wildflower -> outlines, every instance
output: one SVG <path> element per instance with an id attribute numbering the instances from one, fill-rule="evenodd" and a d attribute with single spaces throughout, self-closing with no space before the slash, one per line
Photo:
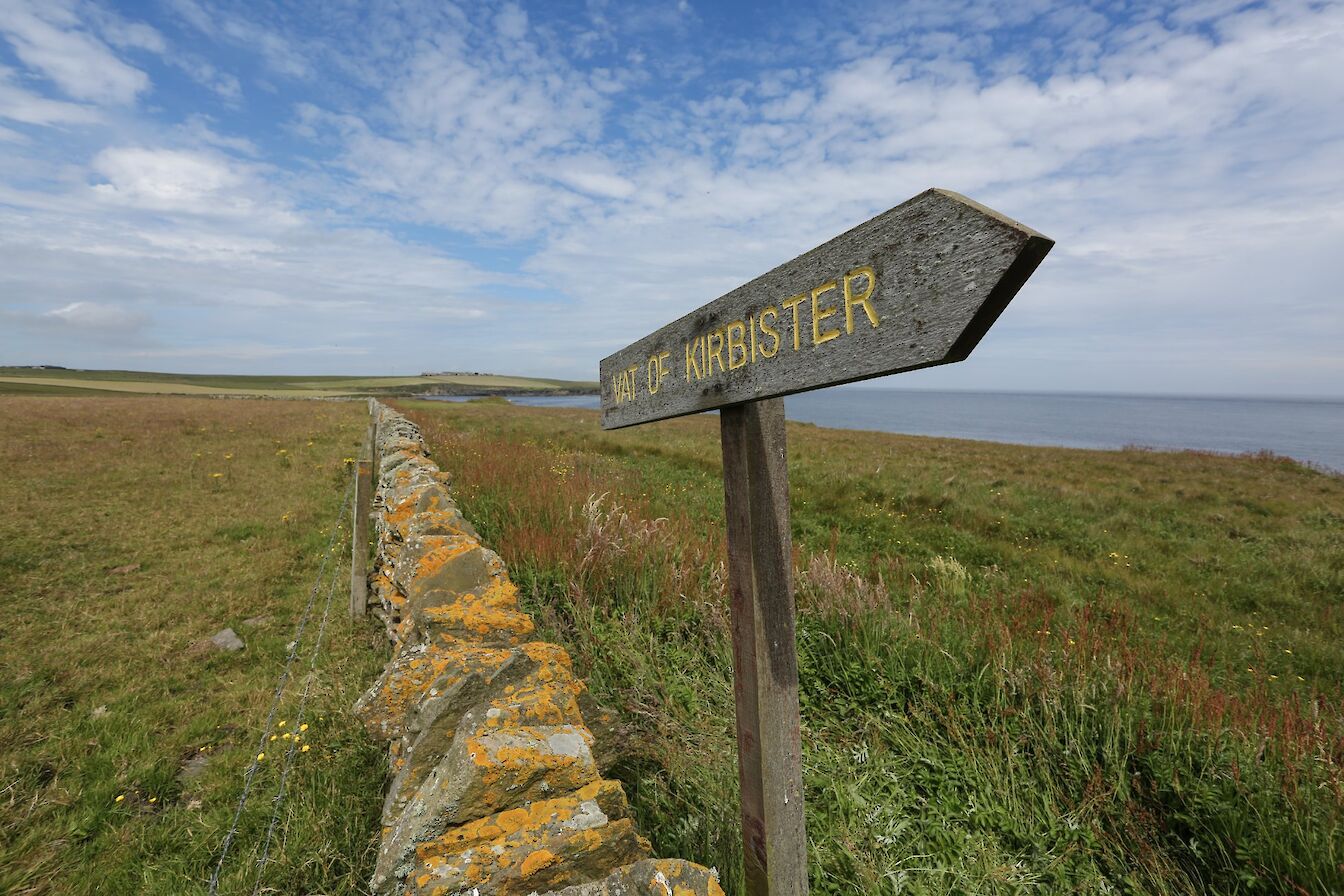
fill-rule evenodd
<path id="1" fill-rule="evenodd" d="M 121 794 L 115 798 L 114 802 L 119 803 L 123 802 L 125 798 L 125 794 Z"/>
<path id="2" fill-rule="evenodd" d="M 309 752 L 310 748 L 310 745 L 306 744 L 304 744 L 301 749 L 301 752 L 305 752 L 303 753 Z"/>
<path id="3" fill-rule="evenodd" d="M 222 478 L 223 474 L 220 472 L 214 472 L 210 474 L 212 479 L 217 479 Z"/>
<path id="4" fill-rule="evenodd" d="M 150 797 L 148 801 L 151 805 L 152 804 L 157 802 L 157 797 Z"/>
<path id="5" fill-rule="evenodd" d="M 224 455 L 224 459 L 227 460 L 232 460 L 234 455 L 231 453 L 225 453 Z"/>
<path id="6" fill-rule="evenodd" d="M 1273 674 L 1272 674 L 1268 676 L 1268 681 L 1273 681 L 1277 680 L 1278 676 Z"/>
<path id="7" fill-rule="evenodd" d="M 287 740 L 288 740 L 293 736 L 288 732 L 287 732 L 283 734 L 282 739 Z"/>
<path id="8" fill-rule="evenodd" d="M 1290 655 L 1294 652 L 1290 649 L 1285 648 L 1283 653 Z"/>
<path id="9" fill-rule="evenodd" d="M 272 743 L 273 742 L 277 739 L 277 735 L 271 735 L 269 739 Z"/>
<path id="10" fill-rule="evenodd" d="M 277 727 L 279 727 L 283 728 L 287 724 L 286 720 L 280 720 L 278 723 Z"/>
<path id="11" fill-rule="evenodd" d="M 304 723 L 300 725 L 299 729 L 301 732 L 304 731 L 308 730 L 309 726 L 308 723 Z"/>
<path id="12" fill-rule="evenodd" d="M 257 761 L 264 761 L 265 757 L 265 752 L 259 752 L 257 755 Z"/>

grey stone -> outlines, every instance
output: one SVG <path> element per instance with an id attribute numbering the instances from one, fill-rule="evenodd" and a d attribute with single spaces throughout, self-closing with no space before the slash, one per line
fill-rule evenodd
<path id="1" fill-rule="evenodd" d="M 185 761 L 182 765 L 177 777 L 179 782 L 185 785 L 192 783 L 198 779 L 205 773 L 210 761 L 208 756 L 198 753 Z"/>
<path id="2" fill-rule="evenodd" d="M 233 652 L 244 649 L 244 643 L 234 631 L 230 628 L 225 628 L 211 637 L 210 640 L 211 645 L 217 649 L 229 652 Z"/>

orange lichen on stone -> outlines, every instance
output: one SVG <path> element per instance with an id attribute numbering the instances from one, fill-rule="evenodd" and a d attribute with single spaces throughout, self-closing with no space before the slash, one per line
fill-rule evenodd
<path id="1" fill-rule="evenodd" d="M 553 865 L 557 858 L 554 853 L 544 849 L 540 849 L 531 853 L 523 862 L 521 868 L 521 873 L 526 876 L 530 875 L 541 869 Z"/>
<path id="2" fill-rule="evenodd" d="M 609 818 L 624 817 L 629 810 L 620 783 L 608 780 L 597 780 L 566 796 L 538 801 L 464 824 L 417 846 L 416 853 L 418 862 L 429 864 L 446 855 L 455 854 L 525 830 L 538 830 L 548 823 L 563 823 L 571 820 L 585 803 L 595 804 Z"/>
<path id="3" fill-rule="evenodd" d="M 420 557 L 416 564 L 414 578 L 419 579 L 432 575 L 453 559 L 469 551 L 481 547 L 478 541 L 464 537 L 451 540 L 434 547 Z"/>
<path id="4" fill-rule="evenodd" d="M 373 688 L 356 704 L 356 713 L 372 733 L 389 739 L 402 735 L 407 716 L 432 683 L 450 671 L 462 675 L 499 666 L 508 658 L 509 650 L 464 642 L 436 644 L 393 660 Z"/>
<path id="5" fill-rule="evenodd" d="M 535 626 L 530 615 L 516 609 L 496 606 L 487 600 L 472 593 L 466 593 L 452 604 L 425 608 L 422 614 L 422 621 L 426 628 L 471 636 L 477 639 L 514 644 L 522 643 L 533 634 Z"/>
<path id="6" fill-rule="evenodd" d="M 410 892 L 416 895 L 460 893 L 472 887 L 497 896 L 516 896 L 547 891 L 572 883 L 599 879 L 616 868 L 647 857 L 650 844 L 638 835 L 628 817 L 612 820 L 590 802 L 583 812 L 566 821 L 549 821 L 535 828 L 525 829 L 418 865 L 433 876 L 429 886 L 418 886 Z"/>
<path id="7" fill-rule="evenodd" d="M 556 681 L 553 668 L 543 664 L 534 674 L 534 683 L 525 684 L 512 692 L 492 700 L 486 715 L 486 725 L 490 727 L 514 727 L 525 724 L 555 726 L 580 723 L 583 718 L 576 699 L 583 691 L 582 685 L 567 675 Z"/>

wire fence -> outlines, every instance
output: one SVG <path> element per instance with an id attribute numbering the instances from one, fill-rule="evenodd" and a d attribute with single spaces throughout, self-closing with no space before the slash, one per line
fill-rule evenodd
<path id="1" fill-rule="evenodd" d="M 241 822 L 268 744 L 276 730 L 275 721 L 281 702 L 293 676 L 295 662 L 298 658 L 319 597 L 325 583 L 326 595 L 316 636 L 313 640 L 308 670 L 295 723 L 295 731 L 302 724 L 318 659 L 325 637 L 337 584 L 343 577 L 341 564 L 332 562 L 347 526 L 355 480 L 353 475 L 347 487 L 323 553 L 319 568 L 302 614 L 299 619 L 274 691 L 259 741 L 244 775 L 243 787 L 229 828 L 221 844 L 219 856 L 208 882 L 209 896 L 218 896 L 220 878 L 231 850 L 237 838 Z M 300 748 L 298 740 L 286 738 L 288 745 L 276 792 L 272 799 L 272 812 L 263 846 L 257 860 L 252 895 L 260 891 L 286 792 L 289 774 Z"/>

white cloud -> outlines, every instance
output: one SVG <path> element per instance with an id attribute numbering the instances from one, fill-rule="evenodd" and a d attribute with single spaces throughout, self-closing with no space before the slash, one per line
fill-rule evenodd
<path id="1" fill-rule="evenodd" d="M 149 77 L 142 71 L 123 62 L 103 42 L 81 27 L 71 10 L 54 1 L 30 5 L 10 2 L 0 20 L 0 29 L 22 62 L 46 76 L 71 98 L 103 104 L 129 104 L 150 87 Z"/>
<path id="2" fill-rule="evenodd" d="M 145 324 L 144 315 L 118 305 L 81 301 L 71 303 L 45 313 L 46 318 L 56 320 L 72 327 L 101 331 L 107 333 L 118 333 L 139 329 Z"/>
<path id="3" fill-rule="evenodd" d="M 0 65 L 0 117 L 27 124 L 47 126 L 69 124 L 76 125 L 91 124 L 102 120 L 102 113 L 94 107 L 88 105 L 49 99 L 23 89 L 13 83 L 13 71 Z"/>
<path id="4" fill-rule="evenodd" d="M 203 202 L 213 202 L 220 194 L 238 187 L 242 179 L 223 161 L 198 152 L 132 147 L 117 147 L 104 150 L 93 159 L 93 169 L 108 179 L 107 183 L 99 184 L 94 188 L 104 195 L 114 195 L 125 201 L 155 208 L 198 210 Z"/>

